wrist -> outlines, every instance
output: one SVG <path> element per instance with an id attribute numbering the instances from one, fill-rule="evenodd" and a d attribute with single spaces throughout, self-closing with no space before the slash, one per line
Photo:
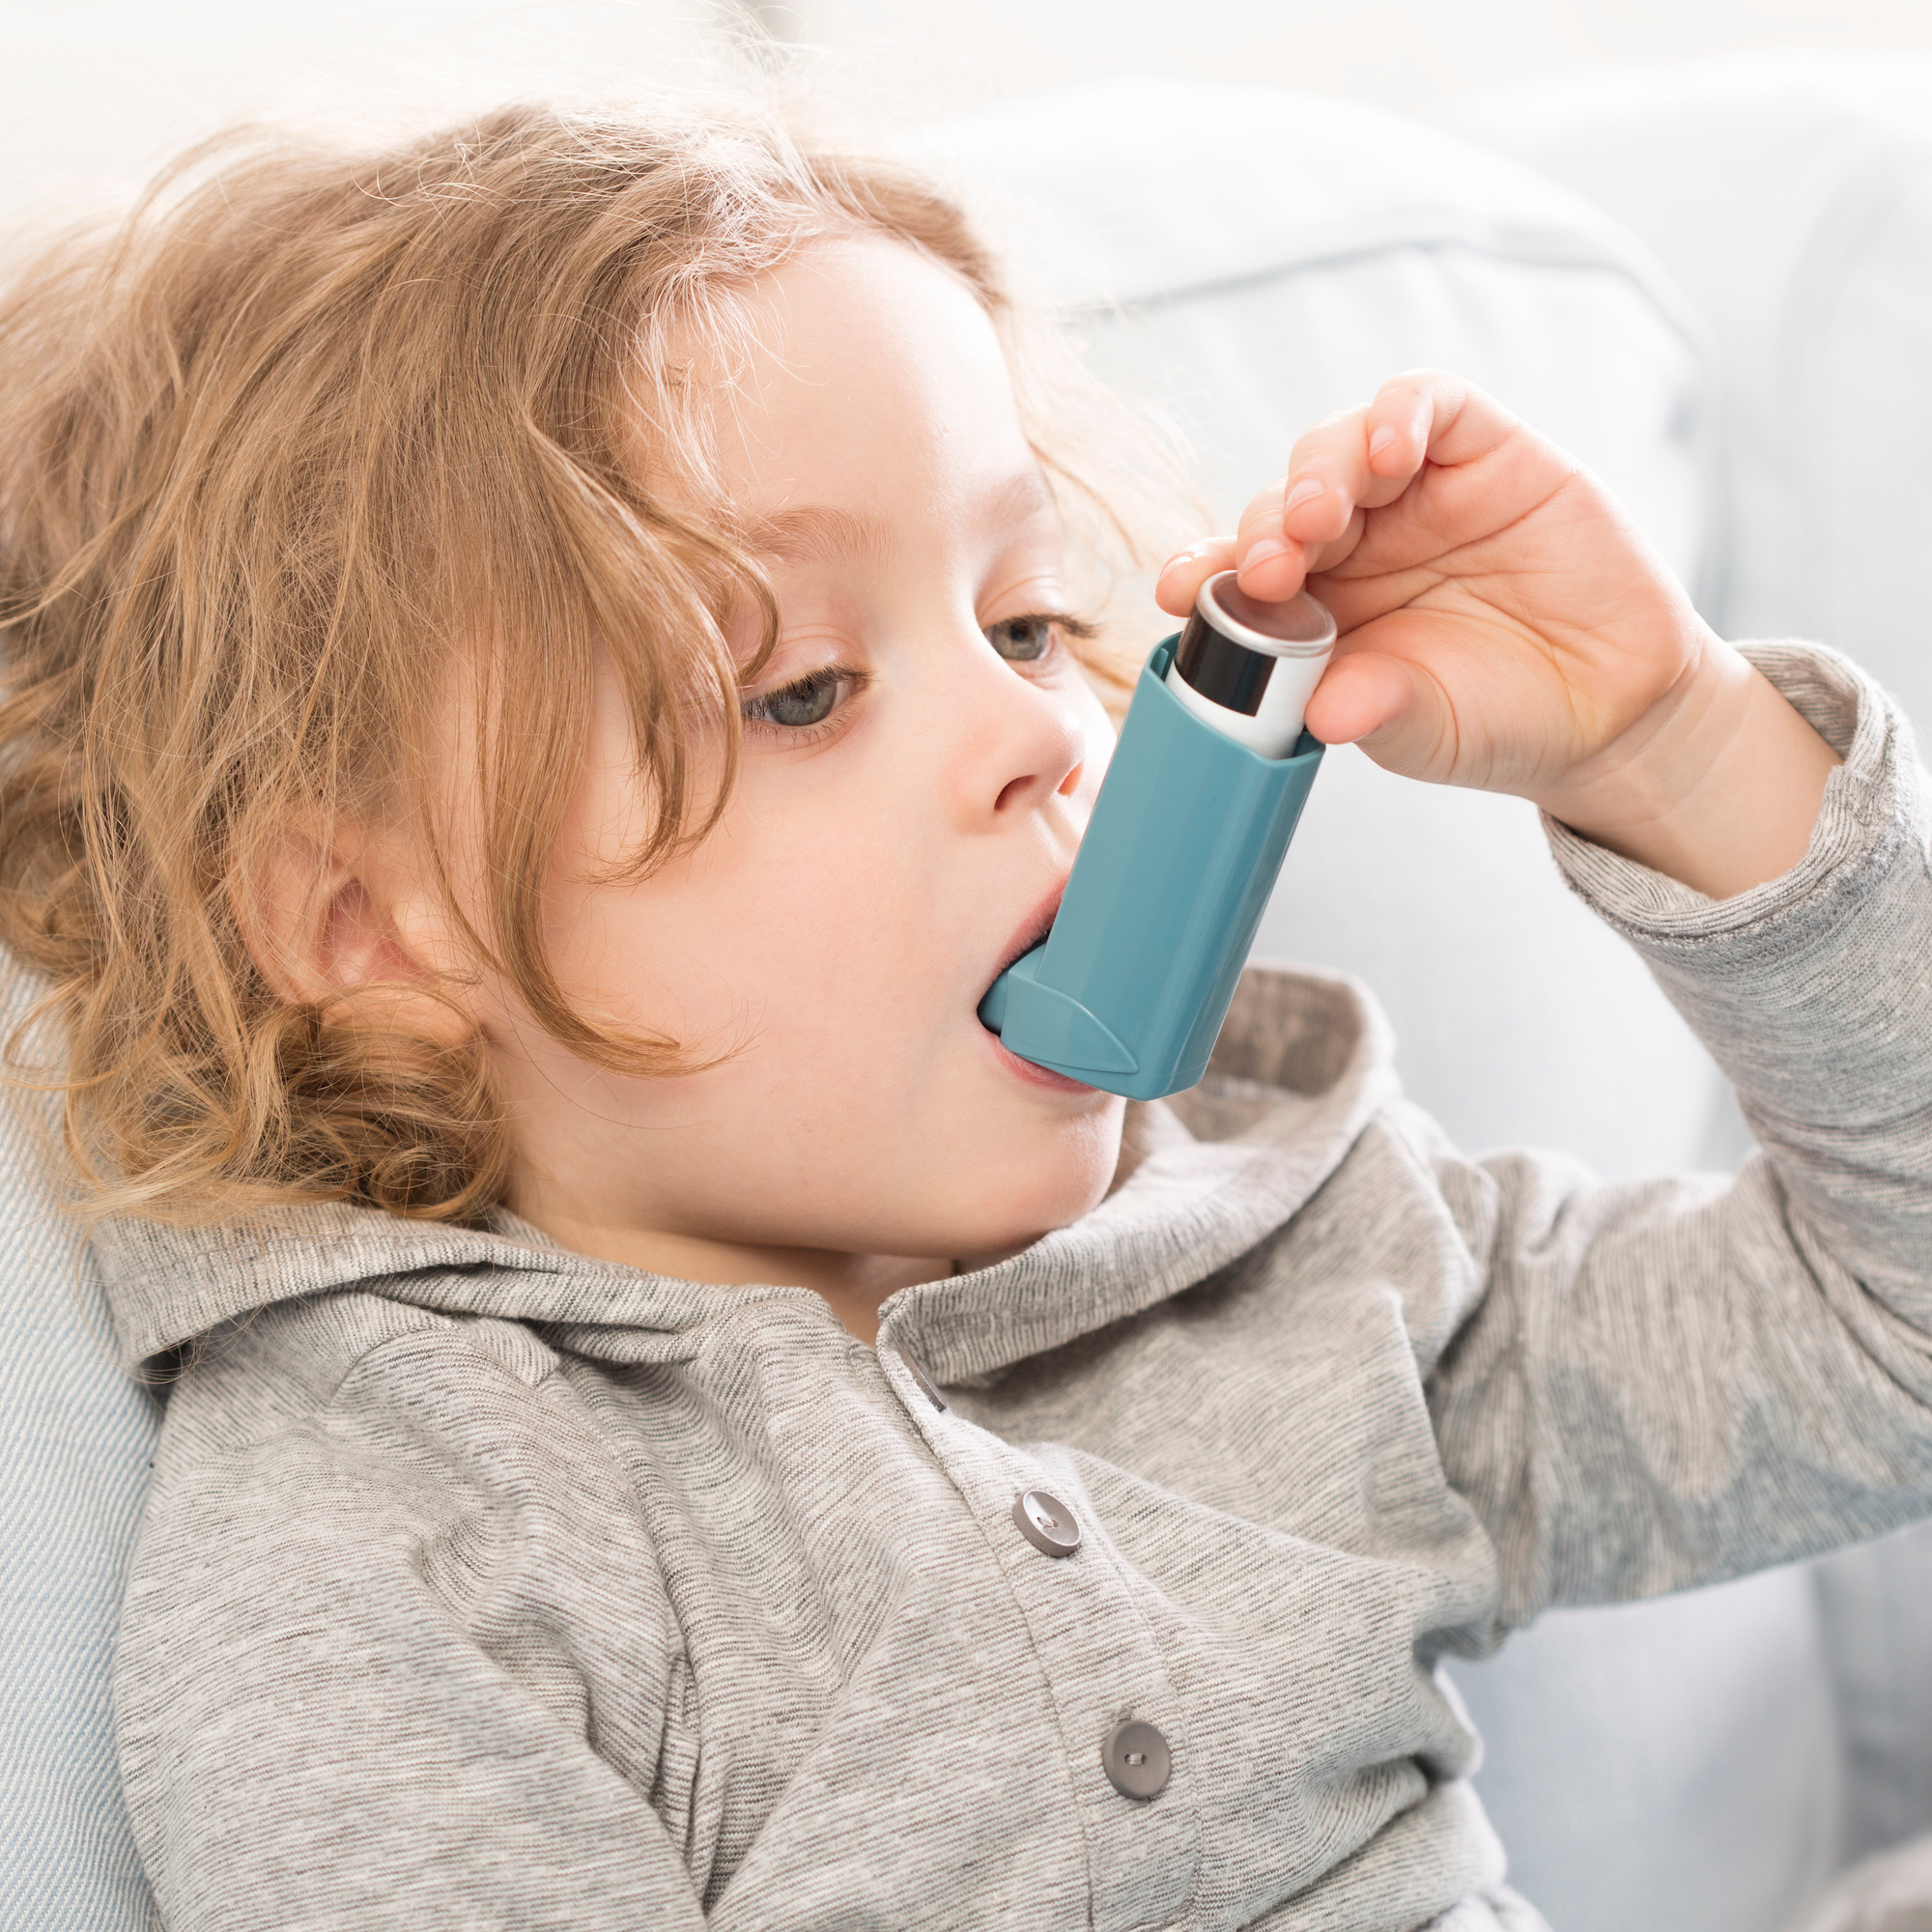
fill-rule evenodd
<path id="1" fill-rule="evenodd" d="M 1563 784 L 1536 802 L 1577 834 L 1715 898 L 1727 898 L 1780 876 L 1804 859 L 1836 753 L 1742 654 L 1706 632 L 1687 664 L 1685 674 L 1635 724 L 1567 777 Z"/>

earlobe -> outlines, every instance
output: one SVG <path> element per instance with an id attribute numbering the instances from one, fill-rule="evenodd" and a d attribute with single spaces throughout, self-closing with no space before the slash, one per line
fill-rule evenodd
<path id="1" fill-rule="evenodd" d="M 292 1005 L 320 1005 L 330 1022 L 370 1025 L 453 1046 L 471 1035 L 475 1026 L 458 1001 L 450 963 L 435 955 L 437 926 L 414 897 L 403 865 L 356 826 L 337 823 L 328 836 L 286 829 L 261 843 L 244 866 L 232 901 L 239 930 L 256 967 L 275 995 Z"/>

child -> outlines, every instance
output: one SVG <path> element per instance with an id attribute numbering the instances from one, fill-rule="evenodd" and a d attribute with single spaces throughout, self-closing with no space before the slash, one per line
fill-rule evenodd
<path id="1" fill-rule="evenodd" d="M 1046 929 L 1106 762 L 1105 650 L 1079 611 L 1092 504 L 1053 377 L 959 216 L 918 182 L 709 110 L 586 123 L 525 109 L 381 158 L 271 150 L 171 188 L 116 242 L 43 265 L 0 316 L 7 692 L 0 874 L 8 942 L 49 974 L 70 1047 L 70 1131 L 127 1360 L 175 1378 L 117 1662 L 123 1779 L 142 1854 L 169 1926 L 1535 1927 L 1465 1781 L 1477 1746 L 1435 1662 L 1484 1651 L 1545 1606 L 1664 1592 L 1798 1556 L 1932 1510 L 1931 888 L 1910 740 L 1885 697 L 1826 651 L 1719 643 L 1590 477 L 1466 384 L 1425 372 L 1311 431 L 1239 529 L 1169 563 L 1165 610 L 1231 561 L 1262 598 L 1313 582 L 1345 633 L 1308 724 L 1406 774 L 1534 798 L 1571 883 L 1636 946 L 1733 1077 L 1766 1150 L 1739 1177 L 1605 1185 L 1547 1156 L 1461 1157 L 1399 1095 L 1374 1007 L 1334 977 L 1251 972 L 1201 1089 L 1124 1120 L 1122 1102 L 1015 1060 L 975 1017 L 987 984 Z"/>

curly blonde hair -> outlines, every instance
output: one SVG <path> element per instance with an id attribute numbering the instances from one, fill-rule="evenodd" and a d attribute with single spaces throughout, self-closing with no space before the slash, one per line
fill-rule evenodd
<path id="1" fill-rule="evenodd" d="M 46 977 L 65 1040 L 66 1136 L 88 1208 L 193 1220 L 276 1201 L 355 1198 L 410 1215 L 474 1221 L 502 1191 L 508 1141 L 482 1047 L 398 1037 L 279 998 L 251 961 L 237 915 L 254 856 L 290 822 L 429 801 L 428 723 L 456 668 L 471 692 L 489 901 L 466 936 L 554 1037 L 589 1061 L 646 1074 L 678 1065 L 674 1039 L 614 1033 L 575 1011 L 547 958 L 539 919 L 544 877 L 586 729 L 594 651 L 608 650 L 622 681 L 656 821 L 630 867 L 640 877 L 714 825 L 732 777 L 740 682 L 720 621 L 742 599 L 776 622 L 769 587 L 708 480 L 705 398 L 679 382 L 671 343 L 730 348 L 734 296 L 819 236 L 890 236 L 956 273 L 1002 330 L 1030 436 L 1069 510 L 1126 534 L 1071 451 L 1075 365 L 1028 325 L 956 205 L 904 168 L 810 146 L 768 110 L 699 99 L 625 117 L 520 106 L 385 153 L 348 153 L 273 134 L 229 136 L 185 159 L 113 230 L 66 240 L 17 273 L 0 300 L 0 939 Z M 722 785 L 696 780 L 693 732 L 721 723 L 730 753 Z"/>

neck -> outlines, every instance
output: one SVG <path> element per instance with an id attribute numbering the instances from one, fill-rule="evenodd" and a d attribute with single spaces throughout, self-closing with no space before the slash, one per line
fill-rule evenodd
<path id="1" fill-rule="evenodd" d="M 948 1277 L 954 1271 L 952 1259 L 852 1254 L 814 1248 L 749 1244 L 594 1223 L 513 1203 L 519 1212 L 562 1245 L 582 1254 L 681 1279 L 728 1286 L 762 1284 L 804 1287 L 819 1294 L 849 1332 L 868 1345 L 876 1343 L 879 1306 L 900 1288 Z"/>

